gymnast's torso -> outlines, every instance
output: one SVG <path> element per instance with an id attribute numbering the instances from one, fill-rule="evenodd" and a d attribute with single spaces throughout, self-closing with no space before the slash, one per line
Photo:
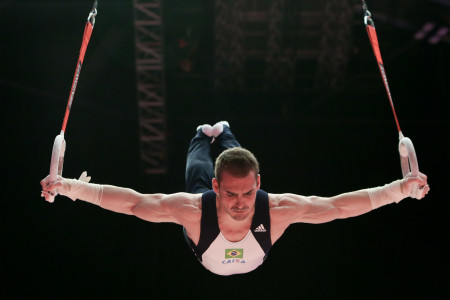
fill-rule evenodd
<path id="1" fill-rule="evenodd" d="M 249 231 L 242 240 L 236 242 L 230 241 L 220 232 L 218 221 L 216 206 L 216 195 L 212 190 L 202 194 L 202 211 L 200 231 L 200 237 L 197 246 L 189 237 L 184 229 L 186 239 L 193 252 L 206 269 L 219 275 L 230 275 L 250 272 L 260 266 L 267 256 L 272 245 L 271 238 L 271 228 L 269 208 L 269 198 L 267 193 L 258 189 L 255 204 L 255 211 Z"/>

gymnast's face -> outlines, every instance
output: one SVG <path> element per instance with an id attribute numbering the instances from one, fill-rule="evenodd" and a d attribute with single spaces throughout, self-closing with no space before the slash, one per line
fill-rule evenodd
<path id="1" fill-rule="evenodd" d="M 245 177 L 235 177 L 225 170 L 222 174 L 220 184 L 214 177 L 213 182 L 213 188 L 218 197 L 218 214 L 225 213 L 233 219 L 237 221 L 242 221 L 253 216 L 256 196 L 256 193 L 260 186 L 260 178 L 259 173 L 256 177 L 254 171 L 250 171 Z"/>

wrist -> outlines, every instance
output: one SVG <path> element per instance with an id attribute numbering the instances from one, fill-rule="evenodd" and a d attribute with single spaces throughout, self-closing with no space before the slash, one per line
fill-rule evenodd
<path id="1" fill-rule="evenodd" d="M 407 197 L 404 193 L 403 195 L 401 185 L 401 180 L 397 180 L 393 182 L 380 187 L 372 188 L 368 189 L 368 191 L 372 207 L 372 209 L 375 209 L 385 205 L 393 203 L 397 203 Z"/>
<path id="2" fill-rule="evenodd" d="M 103 192 L 103 185 L 96 184 L 90 183 L 75 179 L 64 179 L 63 184 L 65 187 L 65 193 L 61 193 L 74 201 L 78 199 L 98 205 L 100 205 L 102 200 Z"/>

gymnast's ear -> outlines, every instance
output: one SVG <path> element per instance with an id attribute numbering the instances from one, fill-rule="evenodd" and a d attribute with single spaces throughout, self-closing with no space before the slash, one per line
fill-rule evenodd
<path id="1" fill-rule="evenodd" d="M 216 178 L 213 178 L 212 181 L 212 186 L 214 191 L 218 196 L 219 192 L 219 183 Z"/>
<path id="2" fill-rule="evenodd" d="M 257 183 L 257 189 L 260 189 L 261 182 L 260 178 L 260 174 L 257 174 L 257 179 L 256 177 Z"/>

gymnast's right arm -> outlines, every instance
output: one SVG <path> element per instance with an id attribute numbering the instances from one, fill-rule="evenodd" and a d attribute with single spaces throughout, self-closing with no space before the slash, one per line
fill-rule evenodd
<path id="1" fill-rule="evenodd" d="M 79 180 L 63 178 L 59 176 L 57 182 L 49 183 L 48 176 L 41 181 L 42 191 L 41 196 L 47 199 L 52 195 L 60 194 L 68 197 L 75 201 L 78 199 L 95 204 L 105 209 L 116 212 L 135 216 L 151 222 L 169 222 L 183 225 L 184 223 L 192 221 L 201 216 L 201 210 L 199 206 L 201 194 L 180 193 L 170 194 L 141 194 L 131 189 L 110 185 L 103 185 L 90 183 L 84 172 Z"/>

